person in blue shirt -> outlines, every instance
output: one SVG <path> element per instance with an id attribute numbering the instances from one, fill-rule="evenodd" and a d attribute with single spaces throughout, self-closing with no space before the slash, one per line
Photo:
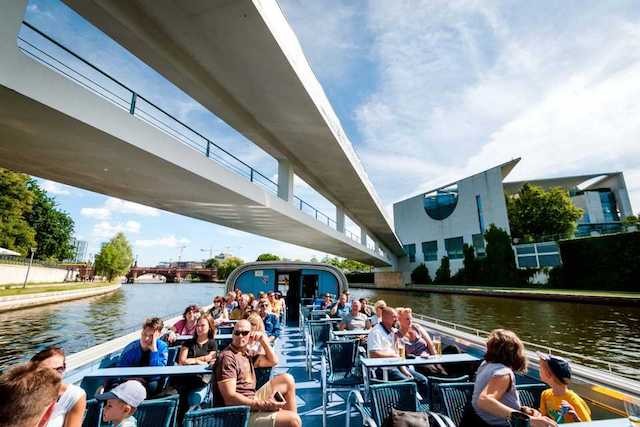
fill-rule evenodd
<path id="1" fill-rule="evenodd" d="M 118 367 L 135 367 L 158 366 L 166 366 L 168 357 L 168 347 L 167 343 L 159 339 L 163 328 L 163 320 L 157 317 L 153 317 L 145 320 L 141 333 L 140 339 L 132 342 L 123 349 L 118 362 Z M 152 378 L 138 380 L 145 386 L 147 392 L 147 396 L 152 396 L 161 391 L 162 377 L 150 377 Z"/>
<path id="2" fill-rule="evenodd" d="M 271 307 L 270 303 L 267 298 L 259 301 L 258 308 L 258 312 L 263 321 L 265 328 L 265 332 L 271 342 L 275 341 L 275 339 L 279 337 L 281 332 L 281 325 L 279 320 L 277 316 L 271 312 Z"/>
<path id="3" fill-rule="evenodd" d="M 348 296 L 346 293 L 342 293 L 339 298 L 338 302 L 332 307 L 330 313 L 332 317 L 339 317 L 341 318 L 349 314 L 351 310 L 351 306 L 348 302 Z"/>

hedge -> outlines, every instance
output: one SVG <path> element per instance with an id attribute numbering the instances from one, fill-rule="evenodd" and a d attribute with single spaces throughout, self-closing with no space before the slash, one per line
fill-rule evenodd
<path id="1" fill-rule="evenodd" d="M 354 283 L 373 284 L 374 282 L 374 273 L 372 272 L 365 272 L 361 273 L 350 273 L 346 274 L 346 277 L 349 283 Z"/>

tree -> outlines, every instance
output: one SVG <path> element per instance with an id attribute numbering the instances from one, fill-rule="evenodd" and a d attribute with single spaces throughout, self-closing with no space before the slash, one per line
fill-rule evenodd
<path id="1" fill-rule="evenodd" d="M 482 278 L 485 282 L 493 285 L 500 284 L 514 284 L 518 282 L 518 273 L 515 262 L 515 258 L 511 243 L 511 239 L 505 231 L 491 223 L 484 236 L 487 243 L 486 248 L 486 256 L 482 261 Z"/>
<path id="2" fill-rule="evenodd" d="M 219 268 L 219 261 L 215 258 L 211 258 L 205 261 L 205 267 L 208 268 Z"/>
<path id="3" fill-rule="evenodd" d="M 412 283 L 417 284 L 431 284 L 432 282 L 428 269 L 424 263 L 420 263 L 412 272 L 411 275 L 411 279 Z"/>
<path id="4" fill-rule="evenodd" d="M 128 272 L 133 262 L 132 248 L 123 233 L 117 233 L 108 243 L 104 244 L 95 259 L 95 268 L 98 275 L 106 276 L 108 281 L 112 281 L 116 278 Z"/>
<path id="5" fill-rule="evenodd" d="M 243 260 L 237 257 L 230 257 L 220 262 L 217 273 L 218 279 L 224 280 L 228 277 L 230 273 L 238 267 L 244 264 Z"/>
<path id="6" fill-rule="evenodd" d="M 640 223 L 640 214 L 636 215 L 631 215 L 627 216 L 622 220 L 622 224 L 625 225 L 639 225 Z"/>
<path id="7" fill-rule="evenodd" d="M 34 201 L 34 197 L 28 186 L 29 178 L 27 175 L 0 168 L 0 246 L 27 255 L 32 247 L 36 246 L 35 232 L 28 222 L 26 216 L 31 212 Z"/>
<path id="8" fill-rule="evenodd" d="M 464 244 L 463 249 L 464 258 L 463 263 L 463 268 L 461 271 L 461 279 L 462 283 L 469 284 L 474 283 L 478 283 L 480 279 L 480 261 L 476 258 L 474 248 L 468 244 Z"/>
<path id="9" fill-rule="evenodd" d="M 27 221 L 35 231 L 35 237 L 38 248 L 38 254 L 40 258 L 54 259 L 60 261 L 72 258 L 74 255 L 74 248 L 71 242 L 74 226 L 74 222 L 70 216 L 65 212 L 56 209 L 56 204 L 54 199 L 47 195 L 45 191 L 40 188 L 34 179 L 30 179 L 27 185 L 34 196 L 34 202 L 31 210 L 26 216 Z"/>
<path id="10" fill-rule="evenodd" d="M 434 283 L 437 284 L 445 284 L 450 283 L 451 278 L 450 261 L 448 256 L 444 256 L 441 260 L 441 263 L 435 274 Z"/>
<path id="11" fill-rule="evenodd" d="M 573 234 L 577 225 L 577 220 L 583 216 L 583 210 L 574 206 L 567 191 L 561 188 L 552 188 L 546 191 L 540 187 L 526 183 L 518 193 L 507 198 L 507 209 L 512 236 L 528 241 L 546 236 L 553 236 L 557 235 L 564 236 Z"/>
<path id="12" fill-rule="evenodd" d="M 280 257 L 274 254 L 268 253 L 262 253 L 264 254 L 260 254 L 257 258 L 256 261 L 279 261 L 280 259 Z"/>
<path id="13" fill-rule="evenodd" d="M 348 259 L 341 259 L 337 257 L 332 257 L 326 256 L 319 262 L 326 264 L 332 265 L 338 268 L 347 273 L 357 271 L 371 271 L 371 266 L 354 260 Z"/>

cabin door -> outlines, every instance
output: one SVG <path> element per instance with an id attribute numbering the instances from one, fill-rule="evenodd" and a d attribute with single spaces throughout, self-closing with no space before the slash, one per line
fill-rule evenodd
<path id="1" fill-rule="evenodd" d="M 300 271 L 287 271 L 285 272 L 277 272 L 278 282 L 278 290 L 282 293 L 286 303 L 287 317 L 288 321 L 296 322 L 297 323 L 299 319 L 299 308 L 301 293 L 301 278 Z"/>

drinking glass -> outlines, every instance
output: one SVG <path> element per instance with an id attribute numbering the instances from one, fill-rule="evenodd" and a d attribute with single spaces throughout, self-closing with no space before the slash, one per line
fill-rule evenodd
<path id="1" fill-rule="evenodd" d="M 439 336 L 434 336 L 432 340 L 436 351 L 436 354 L 441 355 L 442 353 L 441 337 Z"/>
<path id="2" fill-rule="evenodd" d="M 625 409 L 631 426 L 636 427 L 640 427 L 640 401 L 636 400 L 624 401 Z"/>

